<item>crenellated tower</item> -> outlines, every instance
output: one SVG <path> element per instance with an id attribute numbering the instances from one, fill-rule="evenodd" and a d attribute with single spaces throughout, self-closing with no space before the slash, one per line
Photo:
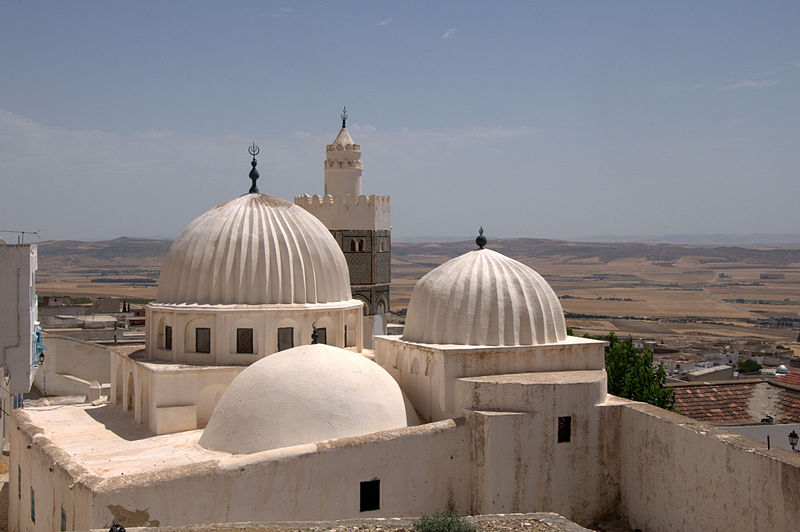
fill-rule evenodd
<path id="1" fill-rule="evenodd" d="M 344 253 L 349 268 L 352 296 L 364 302 L 364 347 L 372 347 L 372 335 L 386 333 L 386 316 L 390 307 L 390 294 L 391 228 L 389 196 L 362 195 L 362 176 L 363 168 L 361 147 L 353 141 L 346 127 L 346 108 L 342 114 L 342 127 L 332 144 L 327 145 L 324 167 L 324 195 L 301 195 L 295 197 L 295 203 L 317 217 L 331 232 Z"/>

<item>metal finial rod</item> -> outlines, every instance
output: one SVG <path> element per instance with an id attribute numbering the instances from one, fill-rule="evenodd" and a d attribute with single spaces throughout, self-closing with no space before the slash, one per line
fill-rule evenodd
<path id="1" fill-rule="evenodd" d="M 252 157 L 251 165 L 252 167 L 249 173 L 249 177 L 252 181 L 252 185 L 249 190 L 249 193 L 258 193 L 259 191 L 256 182 L 260 176 L 256 168 L 257 163 L 256 156 L 260 153 L 260 149 L 253 141 L 252 146 L 248 147 L 248 152 Z"/>
<path id="2" fill-rule="evenodd" d="M 346 126 L 346 121 L 348 117 L 347 112 L 346 105 L 345 107 L 344 105 L 343 110 L 340 116 L 342 120 L 342 128 L 345 128 Z"/>
<path id="3" fill-rule="evenodd" d="M 487 239 L 484 235 L 484 230 L 482 226 L 479 229 L 479 235 L 475 240 L 476 244 L 478 245 L 479 249 L 483 249 L 486 245 L 487 243 Z"/>
<path id="4" fill-rule="evenodd" d="M 311 344 L 317 344 L 318 342 L 319 334 L 316 326 L 316 322 L 315 321 L 312 325 L 312 332 L 311 337 L 312 339 Z"/>

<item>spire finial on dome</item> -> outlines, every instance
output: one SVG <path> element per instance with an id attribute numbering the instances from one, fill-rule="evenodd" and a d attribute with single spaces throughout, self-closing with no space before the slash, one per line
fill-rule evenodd
<path id="1" fill-rule="evenodd" d="M 312 332 L 311 337 L 312 339 L 311 344 L 317 344 L 318 342 L 319 335 L 318 330 L 316 326 L 316 322 L 315 321 L 312 325 Z"/>
<path id="2" fill-rule="evenodd" d="M 256 156 L 260 153 L 260 149 L 254 142 L 248 149 L 248 151 L 253 158 L 251 162 L 252 169 L 249 173 L 249 177 L 252 181 L 252 185 L 249 190 L 249 193 L 259 193 L 259 190 L 257 186 L 256 182 L 259 177 L 259 174 L 256 168 L 257 163 Z"/>
<path id="3" fill-rule="evenodd" d="M 348 117 L 347 112 L 346 105 L 345 107 L 344 105 L 343 110 L 340 116 L 342 120 L 342 128 L 345 128 L 346 126 L 346 121 Z"/>
<path id="4" fill-rule="evenodd" d="M 483 249 L 486 245 L 487 243 L 487 239 L 484 235 L 484 230 L 482 226 L 479 229 L 479 235 L 475 240 L 476 244 L 478 245 L 479 249 Z"/>

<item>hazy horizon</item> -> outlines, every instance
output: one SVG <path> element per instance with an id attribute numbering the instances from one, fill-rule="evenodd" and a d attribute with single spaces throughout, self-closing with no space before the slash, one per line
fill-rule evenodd
<path id="1" fill-rule="evenodd" d="M 297 194 L 322 192 L 325 146 L 337 135 L 342 104 L 350 110 L 349 130 L 364 152 L 364 193 L 392 195 L 392 226 L 396 242 L 432 235 L 471 235 L 482 224 L 490 235 L 580 240 L 582 236 L 781 235 L 800 229 L 800 152 L 796 146 L 800 133 L 800 2 L 634 2 L 438 3 L 210 2 L 0 2 L 0 69 L 8 74 L 0 82 L 0 230 L 40 230 L 41 240 L 134 235 L 176 235 L 199 214 L 248 190 L 249 143 L 261 145 L 259 188 L 265 193 L 290 200 Z"/>

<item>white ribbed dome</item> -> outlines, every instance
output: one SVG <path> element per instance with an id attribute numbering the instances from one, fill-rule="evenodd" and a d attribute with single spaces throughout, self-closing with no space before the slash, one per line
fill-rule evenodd
<path id="1" fill-rule="evenodd" d="M 351 300 L 348 268 L 343 253 L 326 227 L 315 217 L 303 209 L 283 200 L 252 192 L 222 204 L 193 220 L 170 247 L 161 271 L 158 290 L 158 303 L 231 304 L 325 303 Z"/>
<path id="2" fill-rule="evenodd" d="M 259 360 L 237 376 L 221 397 L 199 441 L 200 445 L 208 449 L 244 454 L 343 437 L 355 436 L 419 424 L 419 419 L 397 383 L 382 367 L 362 356 L 343 349 L 321 344 L 314 344 L 289 349 Z"/>
<path id="3" fill-rule="evenodd" d="M 403 338 L 407 341 L 438 344 L 479 345 L 498 346 L 554 343 L 566 340 L 566 329 L 562 307 L 555 293 L 543 277 L 526 265 L 489 249 L 481 249 L 472 251 L 448 261 L 425 275 L 416 285 L 411 295 Z"/>

